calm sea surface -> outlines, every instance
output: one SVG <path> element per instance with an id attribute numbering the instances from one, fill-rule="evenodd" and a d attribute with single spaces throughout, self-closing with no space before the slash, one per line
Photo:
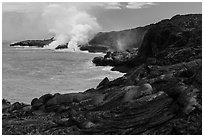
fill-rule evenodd
<path id="1" fill-rule="evenodd" d="M 107 76 L 111 80 L 123 75 L 123 74 L 117 72 L 113 72 L 109 71 L 110 67 L 97 67 L 93 65 L 91 61 L 95 56 L 99 56 L 103 54 L 94 54 L 78 52 L 73 52 L 55 51 L 46 49 L 32 48 L 16 48 L 7 46 L 10 43 L 3 43 L 2 46 L 2 97 L 7 99 L 12 102 L 16 101 L 30 103 L 33 98 L 42 96 L 43 94 L 50 93 L 66 93 L 84 91 L 90 88 L 95 88 L 102 79 Z"/>

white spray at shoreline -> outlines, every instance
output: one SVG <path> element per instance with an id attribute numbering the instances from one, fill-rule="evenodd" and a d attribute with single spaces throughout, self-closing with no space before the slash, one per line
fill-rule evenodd
<path id="1" fill-rule="evenodd" d="M 100 27 L 95 17 L 92 16 L 85 11 L 81 10 L 79 10 L 75 7 L 66 7 L 66 8 L 61 5 L 55 4 L 49 4 L 45 9 L 42 15 L 43 19 L 45 19 L 46 22 L 50 33 L 54 34 L 55 38 L 55 41 L 54 41 L 47 46 L 45 46 L 45 48 L 50 49 L 54 49 L 59 45 L 63 45 L 69 42 L 68 47 L 68 48 L 73 51 L 78 51 L 79 49 L 77 45 L 87 43 L 100 29 Z"/>

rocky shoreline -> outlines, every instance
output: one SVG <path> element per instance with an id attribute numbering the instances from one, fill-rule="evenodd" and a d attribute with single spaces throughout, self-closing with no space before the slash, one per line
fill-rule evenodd
<path id="1" fill-rule="evenodd" d="M 58 94 L 47 94 L 32 100 L 30 104 L 26 104 L 17 102 L 12 104 L 3 98 L 2 103 L 2 134 L 78 134 L 82 135 L 89 134 L 100 135 L 104 134 L 108 135 L 113 134 L 117 135 L 121 134 L 125 135 L 130 134 L 153 135 L 176 135 L 180 134 L 187 135 L 202 135 L 202 15 L 196 14 L 187 15 L 175 16 L 169 20 L 164 20 L 151 26 L 144 36 L 141 46 L 132 50 L 109 52 L 103 57 L 97 57 L 92 61 L 97 65 L 107 65 L 114 66 L 114 69 L 126 72 L 125 75 L 112 81 L 106 78 L 95 88 L 89 89 L 80 93 Z"/>
<path id="2" fill-rule="evenodd" d="M 17 42 L 10 44 L 11 47 L 16 46 L 23 46 L 21 47 L 26 46 L 33 47 L 31 46 L 43 48 L 45 45 L 49 45 L 50 43 L 54 41 L 54 37 L 51 37 L 53 38 L 42 40 L 28 40 Z"/>

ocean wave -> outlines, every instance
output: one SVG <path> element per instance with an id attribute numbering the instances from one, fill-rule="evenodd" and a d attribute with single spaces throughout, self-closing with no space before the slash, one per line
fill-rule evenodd
<path id="1" fill-rule="evenodd" d="M 106 66 L 101 69 L 104 71 L 112 71 L 110 70 L 114 67 L 110 66 Z"/>
<path id="2" fill-rule="evenodd" d="M 90 52 L 86 51 L 90 54 L 97 54 L 95 55 L 99 54 L 97 55 L 103 55 L 103 56 L 107 54 L 102 52 L 98 52 L 92 53 L 94 52 Z"/>
<path id="3" fill-rule="evenodd" d="M 15 45 L 17 46 L 12 46 L 10 47 L 17 48 L 29 48 L 29 46 L 25 46 Z"/>
<path id="4" fill-rule="evenodd" d="M 105 77 L 109 77 L 105 75 L 101 75 L 99 76 L 98 76 L 86 79 L 89 81 L 100 80 L 101 80 L 105 78 Z"/>
<path id="5" fill-rule="evenodd" d="M 86 62 L 85 63 L 84 67 L 86 68 L 95 69 L 96 67 L 94 63 L 90 60 Z"/>
<path id="6" fill-rule="evenodd" d="M 69 48 L 65 49 L 52 49 L 56 52 L 81 52 L 79 51 L 74 51 L 71 49 L 67 49 Z"/>
<path id="7" fill-rule="evenodd" d="M 75 50 L 67 48 L 68 49 L 54 49 L 55 52 L 73 52 L 80 53 L 78 52 L 83 53 L 90 53 L 87 51 Z"/>
<path id="8" fill-rule="evenodd" d="M 107 71 L 112 73 L 119 74 L 126 74 L 118 71 L 114 71 L 110 70 L 114 67 L 112 66 L 96 66 L 92 61 L 88 61 L 85 63 L 85 67 L 87 67 L 94 70 L 94 69 L 97 70 Z"/>
<path id="9" fill-rule="evenodd" d="M 36 46 L 25 46 L 15 45 L 17 46 L 12 46 L 12 48 L 20 49 L 18 48 L 25 49 L 41 49 L 39 50 L 43 49 L 43 48 Z"/>
<path id="10" fill-rule="evenodd" d="M 33 49 L 48 50 L 53 50 L 55 52 L 64 52 L 62 53 L 67 52 L 71 52 L 82 53 L 91 54 L 104 56 L 106 54 L 102 52 L 91 53 L 93 52 L 78 50 L 74 50 L 70 48 L 62 49 L 54 49 L 48 46 L 41 47 L 35 46 L 24 46 L 17 45 L 13 46 L 10 47 L 14 48 L 19 49 L 17 48 L 26 49 Z"/>
<path id="11" fill-rule="evenodd" d="M 74 93 L 84 92 L 86 90 L 78 90 L 72 89 L 68 89 L 66 90 L 61 90 L 60 93 L 61 94 Z"/>
<path id="12" fill-rule="evenodd" d="M 56 52 L 73 52 L 80 53 L 93 54 L 100 55 L 104 55 L 106 54 L 101 52 L 93 53 L 88 51 L 76 50 L 71 49 L 67 48 L 68 49 L 52 49 Z"/>
<path id="13" fill-rule="evenodd" d="M 104 79 L 106 76 L 109 80 L 113 80 L 122 76 L 124 75 L 122 73 L 118 75 L 117 73 L 117 75 L 113 74 L 100 75 L 95 77 L 94 77 L 86 79 L 89 81 L 97 81 L 95 80 L 99 81 L 98 80 L 100 81 Z"/>

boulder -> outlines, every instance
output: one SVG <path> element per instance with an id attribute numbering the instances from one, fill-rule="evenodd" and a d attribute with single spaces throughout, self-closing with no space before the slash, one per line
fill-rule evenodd
<path id="1" fill-rule="evenodd" d="M 106 59 L 104 59 L 104 58 L 100 56 L 101 57 L 96 57 L 91 61 L 98 66 L 106 66 L 111 64 L 112 62 L 112 60 Z"/>
<path id="2" fill-rule="evenodd" d="M 65 103 L 70 103 L 74 100 L 73 99 L 69 94 L 65 94 L 63 95 L 57 95 L 52 98 L 46 102 L 46 106 L 57 105 Z"/>
<path id="3" fill-rule="evenodd" d="M 109 50 L 104 57 L 105 59 L 110 58 L 111 58 L 111 52 Z"/>
<path id="4" fill-rule="evenodd" d="M 45 103 L 54 96 L 51 94 L 46 94 L 42 96 L 38 99 L 40 100 L 44 103 Z"/>
<path id="5" fill-rule="evenodd" d="M 54 49 L 64 49 L 68 48 L 68 42 L 67 44 L 59 45 Z"/>
<path id="6" fill-rule="evenodd" d="M 34 98 L 33 100 L 32 98 L 31 105 L 34 105 L 38 99 L 39 98 Z"/>
<path id="7" fill-rule="evenodd" d="M 87 96 L 86 94 L 78 93 L 72 93 L 68 94 L 58 94 L 53 97 L 46 102 L 45 105 L 47 106 L 51 106 L 65 104 L 69 104 L 73 102 L 79 102 L 84 99 L 88 97 Z"/>
<path id="8" fill-rule="evenodd" d="M 44 104 L 43 100 L 42 100 L 35 98 L 34 98 L 31 103 L 32 109 L 36 110 Z"/>

